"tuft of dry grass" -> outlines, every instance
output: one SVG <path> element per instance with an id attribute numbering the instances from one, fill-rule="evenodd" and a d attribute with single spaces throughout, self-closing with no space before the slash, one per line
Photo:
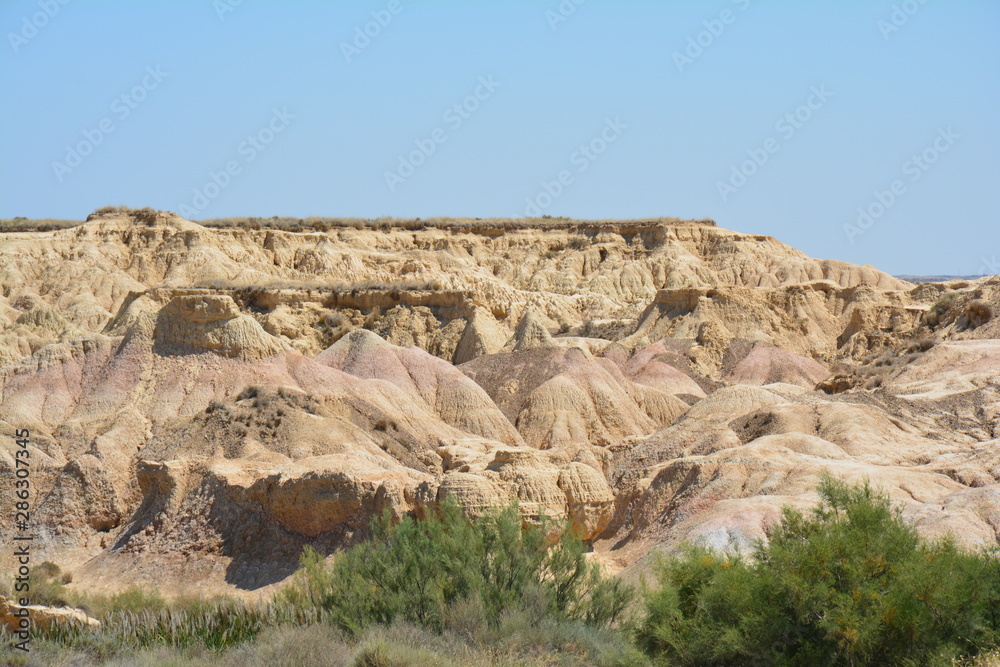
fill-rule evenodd
<path id="1" fill-rule="evenodd" d="M 544 216 L 540 218 L 400 218 L 308 217 L 304 218 L 271 216 L 273 217 L 228 217 L 194 221 L 206 227 L 220 229 L 276 230 L 300 233 L 327 232 L 346 229 L 372 229 L 384 231 L 397 230 L 412 231 L 430 228 L 479 233 L 498 236 L 510 231 L 529 229 L 565 230 L 578 233 L 597 228 L 633 234 L 666 224 L 697 224 L 716 227 L 714 219 L 685 220 L 671 217 L 649 218 L 629 220 L 581 220 Z M 146 207 L 138 210 L 121 205 L 101 207 L 87 216 L 86 220 L 29 219 L 24 217 L 0 219 L 0 232 L 40 232 L 71 228 L 99 218 L 117 215 L 128 215 L 139 223 L 151 224 L 170 213 Z M 592 242 L 584 233 L 570 239 L 569 247 L 575 250 L 583 249 Z"/>
<path id="2" fill-rule="evenodd" d="M 146 207 L 139 209 L 134 209 L 121 204 L 120 206 L 107 206 L 97 209 L 86 218 L 87 222 L 104 217 L 117 216 L 125 216 L 130 217 L 133 221 L 151 225 L 170 214 L 166 212 Z"/>
<path id="3" fill-rule="evenodd" d="M 627 220 L 578 220 L 567 218 L 553 218 L 546 216 L 539 218 L 454 218 L 438 217 L 425 219 L 417 218 L 343 218 L 317 217 L 299 218 L 274 216 L 270 218 L 251 217 L 241 218 L 220 218 L 197 221 L 203 226 L 217 228 L 270 229 L 299 232 L 329 231 L 337 229 L 376 229 L 381 230 L 400 229 L 409 231 L 430 228 L 438 228 L 462 231 L 501 232 L 523 229 L 556 229 L 579 230 L 591 227 L 616 228 L 628 231 L 668 224 L 690 223 L 716 227 L 715 221 L 710 219 L 690 220 L 668 217 Z M 590 241 L 585 237 L 577 237 L 570 242 L 577 244 L 576 249 L 586 246 Z"/>
<path id="4" fill-rule="evenodd" d="M 966 317 L 972 327 L 976 328 L 985 324 L 992 320 L 994 316 L 994 312 L 992 306 L 988 303 L 982 300 L 977 299 L 968 303 L 966 307 Z"/>
<path id="5" fill-rule="evenodd" d="M 444 288 L 439 280 L 402 280 L 390 282 L 377 281 L 335 282 L 319 280 L 301 280 L 276 278 L 253 284 L 248 284 L 222 279 L 210 279 L 198 281 L 193 287 L 201 289 L 207 289 L 231 291 L 279 291 L 283 290 L 296 291 L 320 290 L 330 292 L 349 293 L 382 292 L 440 291 Z"/>
<path id="6" fill-rule="evenodd" d="M 7 219 L 0 219 L 0 233 L 33 232 L 43 232 L 67 229 L 81 225 L 85 221 L 77 220 L 49 219 L 30 219 L 23 217 L 16 217 Z"/>
<path id="7" fill-rule="evenodd" d="M 936 342 L 933 338 L 925 337 L 911 342 L 906 348 L 906 352 L 911 353 L 925 352 L 931 349 L 935 346 Z"/>

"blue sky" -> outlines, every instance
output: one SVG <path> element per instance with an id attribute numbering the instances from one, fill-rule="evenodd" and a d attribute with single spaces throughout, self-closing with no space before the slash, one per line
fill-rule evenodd
<path id="1" fill-rule="evenodd" d="M 78 218 L 103 205 L 122 204 L 180 211 L 195 219 L 243 215 L 398 217 L 464 216 L 506 217 L 537 213 L 578 218 L 711 217 L 725 228 L 774 236 L 814 256 L 873 264 L 894 273 L 1000 274 L 1000 32 L 1000 1 L 797 2 L 733 0 L 694 2 L 563 1 L 513 2 L 188 0 L 184 1 L 6 0 L 0 4 L 0 84 L 6 94 L 0 134 L 0 216 Z"/>

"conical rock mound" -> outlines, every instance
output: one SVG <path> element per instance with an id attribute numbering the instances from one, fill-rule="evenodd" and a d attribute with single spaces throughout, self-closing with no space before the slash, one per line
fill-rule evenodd
<path id="1" fill-rule="evenodd" d="M 824 365 L 810 358 L 790 352 L 764 342 L 755 343 L 751 350 L 723 379 L 729 382 L 747 385 L 766 385 L 776 383 L 788 383 L 811 389 L 830 374 L 829 369 Z"/>
<path id="2" fill-rule="evenodd" d="M 420 399 L 446 423 L 469 433 L 510 445 L 524 444 L 521 436 L 482 388 L 449 363 L 432 355 L 417 347 L 399 347 L 389 343 L 371 331 L 360 329 L 349 333 L 314 359 L 320 363 L 360 378 L 386 380 L 416 399 Z"/>
<path id="3" fill-rule="evenodd" d="M 508 336 L 497 323 L 495 318 L 484 310 L 477 308 L 473 313 L 464 329 L 456 349 L 452 362 L 457 365 L 479 357 L 496 353 L 502 349 Z"/>
<path id="4" fill-rule="evenodd" d="M 528 309 L 521 318 L 512 337 L 503 348 L 503 352 L 514 352 L 555 347 L 552 337 L 548 330 L 541 322 L 533 310 Z"/>

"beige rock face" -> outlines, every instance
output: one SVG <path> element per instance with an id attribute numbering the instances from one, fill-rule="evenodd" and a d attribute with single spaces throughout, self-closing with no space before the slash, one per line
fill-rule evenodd
<path id="1" fill-rule="evenodd" d="M 30 605 L 22 606 L 0 595 L 0 625 L 10 632 L 19 632 L 22 616 L 18 616 L 26 610 L 30 617 L 31 629 L 45 629 L 70 625 L 89 626 L 100 626 L 100 621 L 90 617 L 82 610 L 65 607 L 50 607 L 39 605 Z"/>
<path id="2" fill-rule="evenodd" d="M 906 367 L 901 373 L 892 379 L 890 388 L 902 396 L 914 399 L 938 399 L 971 391 L 984 390 L 994 393 L 1000 391 L 1000 340 L 993 339 L 955 341 L 939 345 L 927 352 L 923 363 Z"/>
<path id="3" fill-rule="evenodd" d="M 442 500 L 446 497 L 451 497 L 461 506 L 468 516 L 476 517 L 493 507 L 502 506 L 509 499 L 505 492 L 490 477 L 464 472 L 450 472 L 445 474 L 438 489 L 437 499 Z"/>
<path id="4" fill-rule="evenodd" d="M 37 556 L 74 570 L 74 586 L 111 591 L 136 583 L 174 591 L 268 593 L 292 574 L 305 544 L 329 554 L 365 538 L 376 514 L 424 516 L 449 496 L 471 517 L 515 500 L 527 522 L 547 517 L 584 537 L 603 561 L 641 570 L 650 553 L 694 540 L 721 549 L 749 550 L 780 518 L 782 506 L 810 507 L 821 472 L 883 486 L 925 536 L 952 534 L 971 549 L 993 546 L 1000 531 L 1000 319 L 1000 278 L 914 286 L 871 268 L 809 258 L 769 237 L 738 234 L 705 222 L 662 220 L 605 223 L 494 221 L 426 225 L 412 221 L 323 232 L 209 228 L 174 217 L 114 211 L 58 232 L 0 234 L 0 474 L 13 473 L 17 431 L 29 429 Z M 9 541 L 14 495 L 0 487 L 0 543 Z"/>
<path id="5" fill-rule="evenodd" d="M 228 485 L 241 490 L 240 496 L 257 503 L 284 528 L 307 537 L 315 537 L 350 522 L 360 523 L 388 507 L 398 516 L 413 509 L 413 495 L 420 478 L 406 470 L 397 470 L 394 476 L 386 475 L 385 462 L 376 459 L 370 462 L 371 468 L 360 467 L 357 458 L 338 456 L 301 459 L 293 465 L 278 469 L 255 481 L 248 488 L 224 478 Z"/>
<path id="6" fill-rule="evenodd" d="M 463 466 L 463 471 L 450 471 L 445 474 L 437 491 L 437 501 L 449 495 L 471 516 L 477 516 L 487 509 L 515 501 L 526 521 L 538 523 L 545 517 L 557 526 L 564 521 L 585 540 L 593 540 L 607 527 L 612 518 L 614 495 L 602 472 L 590 465 L 576 461 L 560 462 L 560 458 L 527 448 L 501 448 L 471 458 Z"/>
<path id="7" fill-rule="evenodd" d="M 508 339 L 507 335 L 500 327 L 493 316 L 480 308 L 476 308 L 473 312 L 464 328 L 457 345 L 453 361 L 457 365 L 481 356 L 489 355 L 500 351 Z"/>
<path id="8" fill-rule="evenodd" d="M 191 295 L 174 297 L 158 314 L 154 337 L 165 353 L 187 349 L 211 351 L 229 357 L 258 358 L 272 355 L 288 347 L 266 332 L 257 321 L 241 314 L 231 297 L 220 295 Z"/>
<path id="9" fill-rule="evenodd" d="M 582 535 L 584 539 L 591 540 L 602 532 L 611 519 L 611 510 L 614 499 L 613 493 L 603 476 L 592 467 L 581 463 L 572 462 L 560 471 L 558 485 L 565 492 L 567 499 L 567 510 L 573 525 Z"/>

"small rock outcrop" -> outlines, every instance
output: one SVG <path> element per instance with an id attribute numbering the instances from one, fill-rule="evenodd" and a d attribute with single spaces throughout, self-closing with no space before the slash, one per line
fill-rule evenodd
<path id="1" fill-rule="evenodd" d="M 519 321 L 512 337 L 501 350 L 507 352 L 516 352 L 537 349 L 542 349 L 554 347 L 552 336 L 536 315 L 533 310 L 527 309 Z"/>
<path id="2" fill-rule="evenodd" d="M 256 320 L 242 314 L 231 297 L 220 295 L 190 295 L 175 297 L 162 309 L 157 317 L 154 335 L 159 350 L 163 353 L 181 353 L 192 350 L 210 351 L 224 356 L 245 359 L 254 359 L 274 355 L 288 348 L 280 340 L 268 334 Z"/>
<path id="3" fill-rule="evenodd" d="M 25 618 L 30 619 L 30 629 L 46 629 L 71 625 L 96 627 L 102 625 L 99 621 L 87 615 L 83 610 L 66 607 L 50 607 L 42 605 L 30 605 L 22 606 L 0 595 L 0 626 L 4 627 L 7 631 L 13 633 L 24 629 L 22 622 Z M 29 616 L 24 616 L 25 610 Z"/>
<path id="4" fill-rule="evenodd" d="M 461 335 L 452 360 L 455 365 L 461 364 L 476 358 L 496 353 L 502 349 L 509 337 L 500 327 L 494 317 L 480 308 L 476 308 L 469 319 Z"/>

